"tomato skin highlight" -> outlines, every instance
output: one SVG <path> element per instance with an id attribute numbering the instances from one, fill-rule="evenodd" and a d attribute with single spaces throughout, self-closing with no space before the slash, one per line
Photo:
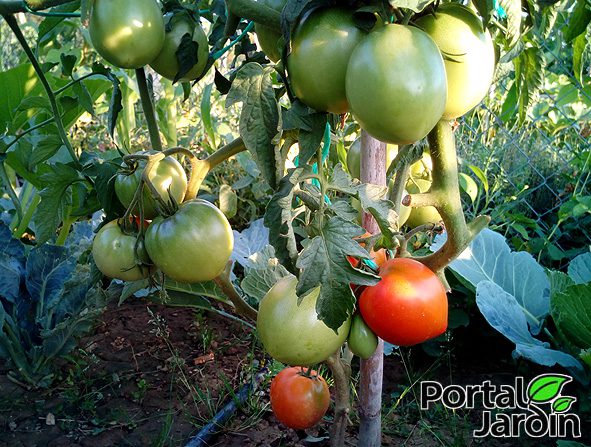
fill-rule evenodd
<path id="1" fill-rule="evenodd" d="M 182 202 L 186 192 L 188 182 L 186 174 L 181 164 L 174 158 L 169 156 L 161 160 L 155 164 L 150 173 L 149 178 L 161 197 L 168 202 L 170 193 L 177 203 Z M 117 175 L 115 181 L 115 191 L 118 198 L 123 205 L 127 208 L 131 203 L 139 184 L 146 163 L 142 161 L 138 163 L 134 172 L 128 175 L 123 173 Z M 142 195 L 144 216 L 145 219 L 154 219 L 158 214 L 155 201 L 147 187 L 145 187 Z M 137 206 L 132 211 L 134 215 L 139 215 L 139 210 Z"/>
<path id="2" fill-rule="evenodd" d="M 135 281 L 149 277 L 150 270 L 147 266 L 141 267 L 137 265 L 135 253 L 136 236 L 123 233 L 116 219 L 102 227 L 93 239 L 92 253 L 94 261 L 100 271 L 107 277 L 119 279 L 126 281 Z M 141 245 L 137 251 L 141 261 L 146 261 L 149 259 Z"/>
<path id="3" fill-rule="evenodd" d="M 282 370 L 272 381 L 270 391 L 270 401 L 273 412 L 279 421 L 288 427 L 301 430 L 309 428 L 317 424 L 327 412 L 330 402 L 330 395 L 327 383 L 315 370 L 310 371 L 311 377 L 304 377 L 301 367 L 290 367 Z"/>
<path id="4" fill-rule="evenodd" d="M 449 56 L 444 59 L 448 86 L 448 96 L 443 117 L 447 119 L 452 119 L 462 116 L 480 103 L 487 93 L 493 80 L 495 67 L 495 54 L 493 41 L 489 32 L 484 29 L 481 19 L 470 9 L 457 3 L 450 3 L 439 6 L 434 14 L 429 14 L 418 19 L 416 24 L 431 36 L 442 52 Z"/>
<path id="5" fill-rule="evenodd" d="M 353 19 L 352 11 L 335 8 L 328 8 L 314 11 L 299 24 L 292 37 L 292 51 L 287 59 L 287 68 L 293 92 L 302 102 L 314 109 L 340 114 L 347 112 L 349 108 L 345 88 L 345 78 L 349 59 L 354 49 L 365 33 L 355 26 Z"/>
<path id="6" fill-rule="evenodd" d="M 303 298 L 298 307 L 296 291 L 297 278 L 291 274 L 280 279 L 261 300 L 257 317 L 257 329 L 259 337 L 266 351 L 274 358 L 283 363 L 293 365 L 308 366 L 320 363 L 336 352 L 345 341 L 349 332 L 350 324 L 350 319 L 345 321 L 336 333 L 317 317 L 316 304 L 320 291 L 319 289 L 314 290 Z"/>
<path id="7" fill-rule="evenodd" d="M 150 63 L 159 53 L 163 45 L 165 37 L 164 20 L 160 8 L 155 0 L 95 0 L 90 14 L 89 25 L 90 38 L 94 48 L 102 57 L 110 63 L 121 68 L 136 69 Z"/>
<path id="8" fill-rule="evenodd" d="M 351 111 L 359 123 L 369 134 L 383 142 L 400 145 L 414 143 L 427 135 L 442 117 L 447 97 L 447 85 L 445 68 L 442 56 L 436 44 L 426 33 L 415 27 L 393 24 L 388 24 L 368 34 L 356 47 L 351 55 L 346 72 L 346 93 Z"/>
<path id="9" fill-rule="evenodd" d="M 415 260 L 407 258 L 395 258 L 385 263 L 380 270 L 381 281 L 377 285 L 366 288 L 361 295 L 359 302 L 359 309 L 364 320 L 375 334 L 389 343 L 400 346 L 410 346 L 418 344 L 441 335 L 447 329 L 448 303 L 445 289 L 438 277 L 434 273 L 421 263 Z"/>
<path id="10" fill-rule="evenodd" d="M 157 267 L 170 278 L 180 282 L 193 283 L 212 280 L 220 274 L 225 268 L 232 252 L 234 239 L 231 227 L 223 213 L 211 203 L 201 199 L 192 199 L 181 204 L 178 211 L 173 215 L 167 218 L 159 217 L 153 220 L 146 232 L 145 239 L 146 250 Z"/>

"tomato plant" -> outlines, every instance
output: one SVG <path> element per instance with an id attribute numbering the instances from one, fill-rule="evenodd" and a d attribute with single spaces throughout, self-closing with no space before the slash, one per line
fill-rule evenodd
<path id="1" fill-rule="evenodd" d="M 159 195 L 164 201 L 168 202 L 171 196 L 178 203 L 182 202 L 187 188 L 187 176 L 181 164 L 174 158 L 169 156 L 164 158 L 156 163 L 149 173 L 149 180 L 155 188 Z M 134 165 L 130 173 L 126 164 L 122 165 L 123 171 L 116 176 L 115 183 L 115 191 L 118 198 L 122 204 L 126 207 L 130 205 L 138 187 L 143 174 L 146 163 L 142 160 Z M 146 219 L 152 219 L 158 215 L 156 202 L 148 188 L 145 185 L 142 196 L 144 217 Z M 139 215 L 139 210 L 137 206 L 133 210 L 134 214 Z"/>
<path id="2" fill-rule="evenodd" d="M 257 23 L 255 25 L 255 29 L 260 47 L 269 59 L 273 62 L 277 62 L 281 57 L 281 50 L 280 46 L 281 33 L 263 24 Z M 287 0 L 263 0 L 259 2 L 262 6 L 269 7 L 279 12 L 281 11 L 287 2 Z"/>
<path id="3" fill-rule="evenodd" d="M 447 77 L 448 96 L 443 116 L 449 120 L 463 115 L 480 103 L 488 91 L 492 82 L 495 68 L 495 54 L 493 42 L 490 33 L 484 29 L 481 19 L 470 9 L 457 3 L 448 3 L 440 6 L 434 14 L 427 14 L 416 21 L 416 25 L 432 37 L 444 56 L 444 60 Z"/>
<path id="4" fill-rule="evenodd" d="M 363 359 L 369 358 L 376 350 L 378 343 L 378 338 L 367 325 L 360 314 L 356 314 L 353 318 L 349 335 L 347 341 L 349 348 L 354 354 Z"/>
<path id="5" fill-rule="evenodd" d="M 146 250 L 156 266 L 166 275 L 172 279 L 183 282 L 193 283 L 211 280 L 221 274 L 227 264 L 233 249 L 233 235 L 231 227 L 223 213 L 211 203 L 201 199 L 195 199 L 182 203 L 175 214 L 166 218 L 158 217 L 152 221 L 146 232 L 145 239 Z"/>
<path id="6" fill-rule="evenodd" d="M 406 222 L 409 227 L 414 228 L 418 226 L 430 223 L 436 223 L 441 221 L 441 216 L 435 207 L 431 206 L 424 206 L 420 207 L 415 207 L 410 209 L 410 214 Z M 410 178 L 405 189 L 410 194 L 425 193 L 430 190 L 432 183 L 431 181 L 424 179 L 416 179 Z"/>
<path id="7" fill-rule="evenodd" d="M 305 372 L 303 368 L 295 366 L 283 369 L 271 382 L 270 397 L 271 406 L 274 414 L 284 425 L 293 429 L 304 430 L 317 424 L 325 414 L 330 404 L 330 395 L 327 383 L 316 371 L 312 370 Z"/>
<path id="8" fill-rule="evenodd" d="M 160 8 L 156 0 L 94 0 L 89 23 L 89 31 L 91 42 L 98 53 L 111 64 L 123 68 L 139 68 L 153 61 L 158 55 L 164 43 L 165 38 L 164 21 Z"/>
<path id="9" fill-rule="evenodd" d="M 291 42 L 292 49 L 287 61 L 287 68 L 293 93 L 305 104 L 319 111 L 327 111 L 335 113 L 344 113 L 349 109 L 345 89 L 345 76 L 349 59 L 354 48 L 360 41 L 364 34 L 353 22 L 352 11 L 336 8 L 314 10 L 296 29 Z"/>
<path id="10" fill-rule="evenodd" d="M 291 275 L 282 278 L 274 285 L 260 302 L 257 323 L 258 334 L 265 349 L 273 358 L 286 364 L 307 366 L 315 364 L 323 361 L 336 352 L 346 339 L 350 325 L 350 320 L 346 320 L 336 333 L 317 317 L 316 306 L 319 293 L 318 288 L 305 296 L 298 305 L 298 297 L 296 293 L 297 278 Z"/>
<path id="11" fill-rule="evenodd" d="M 150 63 L 151 67 L 162 76 L 172 81 L 189 82 L 198 78 L 202 75 L 207 63 L 209 54 L 207 37 L 201 25 L 185 14 L 169 16 L 164 43 L 160 52 Z M 191 67 L 185 67 L 179 60 L 183 61 L 185 58 L 195 62 Z M 184 73 L 179 73 L 182 66 Z"/>
<path id="12" fill-rule="evenodd" d="M 353 51 L 346 72 L 346 95 L 352 112 L 359 123 L 369 134 L 382 141 L 399 145 L 413 143 L 426 136 L 442 116 L 447 98 L 447 90 L 445 68 L 441 54 L 437 46 L 429 36 L 418 28 L 394 24 L 388 24 L 370 33 Z"/>
<path id="13" fill-rule="evenodd" d="M 136 281 L 147 277 L 151 271 L 147 264 L 148 258 L 143 243 L 137 241 L 137 235 L 124 233 L 120 227 L 117 220 L 113 220 L 102 227 L 93 239 L 92 253 L 94 261 L 100 271 L 107 277 L 119 279 L 126 281 Z"/>
<path id="14" fill-rule="evenodd" d="M 441 335 L 447 328 L 448 305 L 445 289 L 435 273 L 418 261 L 407 258 L 395 258 L 385 263 L 380 270 L 381 281 L 377 285 L 365 288 L 359 300 L 359 309 L 364 320 L 374 333 L 384 340 L 395 345 L 404 346 L 411 346 Z"/>

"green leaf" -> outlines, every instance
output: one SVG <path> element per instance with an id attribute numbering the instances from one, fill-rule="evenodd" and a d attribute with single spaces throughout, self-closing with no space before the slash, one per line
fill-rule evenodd
<path id="1" fill-rule="evenodd" d="M 459 173 L 459 183 L 461 188 L 470 198 L 473 204 L 477 198 L 478 192 L 478 187 L 475 181 L 471 177 L 464 173 Z"/>
<path id="2" fill-rule="evenodd" d="M 570 286 L 563 291 L 552 296 L 551 307 L 551 314 L 558 329 L 565 338 L 571 343 L 579 348 L 586 349 L 591 347 L 591 283 Z"/>
<path id="3" fill-rule="evenodd" d="M 569 411 L 572 406 L 577 400 L 575 397 L 564 396 L 556 399 L 552 404 L 552 410 L 557 413 L 564 413 Z"/>
<path id="4" fill-rule="evenodd" d="M 235 216 L 237 212 L 238 202 L 237 194 L 232 188 L 231 186 L 225 184 L 220 186 L 219 195 L 219 207 L 226 217 L 229 219 Z"/>
<path id="5" fill-rule="evenodd" d="M 543 76 L 545 63 L 542 50 L 538 47 L 528 47 L 514 60 L 515 70 L 515 78 L 518 80 L 517 87 L 519 118 L 519 122 L 522 123 L 526 121 L 528 112 L 530 108 L 536 101 L 544 80 Z"/>
<path id="6" fill-rule="evenodd" d="M 324 224 L 320 234 L 312 239 L 299 256 L 296 265 L 301 271 L 296 291 L 297 297 L 303 297 L 320 285 L 320 295 L 318 299 L 316 308 L 319 318 L 329 327 L 336 331 L 347 318 L 351 316 L 355 308 L 356 299 L 349 285 L 351 283 L 368 286 L 375 285 L 379 280 L 379 276 L 353 268 L 347 259 L 347 256 L 362 257 L 369 257 L 368 252 L 357 243 L 354 238 L 363 234 L 364 230 L 355 224 L 338 217 L 332 217 Z"/>
<path id="7" fill-rule="evenodd" d="M 218 286 L 212 281 L 206 281 L 206 282 L 187 284 L 189 283 L 183 283 L 166 278 L 165 287 L 167 291 L 181 292 L 195 296 L 202 296 L 215 299 L 219 301 L 226 302 L 228 301 L 226 297 Z"/>
<path id="8" fill-rule="evenodd" d="M 492 15 L 495 10 L 495 0 L 474 0 L 473 3 L 477 10 L 479 15 L 483 18 L 483 23 L 486 28 L 491 19 Z"/>
<path id="9" fill-rule="evenodd" d="M 61 163 L 57 163 L 51 166 L 51 171 L 45 174 L 41 177 L 41 181 L 46 185 L 40 192 L 41 200 L 37 208 L 33 217 L 36 228 L 36 240 L 39 245 L 49 240 L 63 220 L 69 216 L 71 205 L 72 207 L 72 193 L 70 187 L 73 183 L 81 180 L 79 172 L 67 165 Z"/>
<path id="10" fill-rule="evenodd" d="M 521 23 L 522 19 L 521 0 L 499 0 L 499 4 L 504 10 L 507 17 L 506 36 L 509 42 L 509 47 L 513 46 L 518 40 L 521 35 Z"/>
<path id="11" fill-rule="evenodd" d="M 55 29 L 66 19 L 63 17 L 53 16 L 44 18 L 42 22 L 39 24 L 37 40 L 39 44 L 48 43 L 56 33 L 51 33 L 54 31 L 59 31 Z M 78 10 L 80 6 L 80 0 L 74 0 L 73 2 L 69 2 L 52 8 L 52 11 L 59 12 L 74 12 Z"/>
<path id="12" fill-rule="evenodd" d="M 55 154 L 63 145 L 61 138 L 55 134 L 49 134 L 47 135 L 42 135 L 34 141 L 33 151 L 29 160 L 29 170 L 33 170 L 36 165 L 47 160 Z"/>
<path id="13" fill-rule="evenodd" d="M 39 96 L 26 96 L 21 102 L 15 111 L 28 111 L 31 109 L 43 109 L 51 112 L 51 106 L 49 101 L 47 97 Z"/>
<path id="14" fill-rule="evenodd" d="M 486 193 L 488 193 L 489 189 L 489 186 L 487 177 L 485 173 L 478 167 L 473 165 L 468 166 L 476 176 L 481 182 Z"/>
<path id="15" fill-rule="evenodd" d="M 389 0 L 389 3 L 392 7 L 399 8 L 409 9 L 416 13 L 423 11 L 426 7 L 436 0 Z"/>
<path id="16" fill-rule="evenodd" d="M 293 190 L 296 185 L 310 178 L 314 175 L 310 166 L 306 165 L 302 167 L 290 170 L 288 174 L 280 181 L 278 189 L 269 202 L 266 209 L 264 219 L 265 226 L 269 229 L 269 241 L 273 246 L 281 263 L 291 272 L 295 272 L 292 259 L 297 259 L 298 253 L 292 221 L 294 217 L 294 213 L 292 210 L 293 194 Z"/>
<path id="17" fill-rule="evenodd" d="M 590 368 L 591 368 L 591 348 L 585 350 L 581 350 L 580 354 L 579 355 L 580 359 Z"/>
<path id="18" fill-rule="evenodd" d="M 126 281 L 121 292 L 118 303 L 119 306 L 125 302 L 129 298 L 141 290 L 149 288 L 149 279 L 142 279 L 135 281 Z"/>
<path id="19" fill-rule="evenodd" d="M 589 0 L 577 0 L 573 11 L 569 15 L 569 20 L 567 28 L 564 31 L 564 37 L 567 43 L 571 41 L 585 32 L 591 20 L 591 10 Z"/>
<path id="20" fill-rule="evenodd" d="M 281 128 L 280 123 L 279 107 L 275 95 L 272 82 L 273 67 L 263 67 L 257 63 L 251 62 L 243 66 L 237 73 L 227 97 L 226 102 L 227 107 L 237 103 L 243 103 L 239 125 L 240 133 L 247 148 L 252 154 L 266 180 L 274 189 L 277 185 L 277 176 L 276 161 L 281 155 L 275 145 L 275 140 Z"/>
<path id="21" fill-rule="evenodd" d="M 80 106 L 87 112 L 92 115 L 95 115 L 93 104 L 93 99 L 85 85 L 83 81 L 75 83 L 72 87 Z"/>
<path id="22" fill-rule="evenodd" d="M 550 281 L 550 291 L 551 297 L 560 293 L 570 286 L 574 284 L 574 282 L 571 277 L 564 273 L 560 271 L 555 271 L 553 270 L 548 272 L 548 276 Z"/>
<path id="23" fill-rule="evenodd" d="M 591 282 L 591 253 L 585 253 L 580 255 L 573 259 L 569 265 L 568 270 L 568 275 L 571 277 L 575 284 L 583 284 Z"/>
<path id="24" fill-rule="evenodd" d="M 588 40 L 586 34 L 582 33 L 573 40 L 573 46 L 572 44 L 573 52 L 573 72 L 577 80 L 581 83 L 583 83 L 583 72 L 584 68 L 583 63 L 583 56 L 588 44 Z"/>
<path id="25" fill-rule="evenodd" d="M 204 88 L 203 92 L 200 105 L 201 109 L 201 118 L 211 147 L 216 149 L 217 145 L 215 131 L 212 120 L 211 113 L 211 100 L 212 90 L 213 84 L 209 84 Z"/>
<path id="26" fill-rule="evenodd" d="M 272 246 L 268 246 L 264 250 L 248 257 L 252 262 L 246 270 L 245 276 L 241 283 L 241 287 L 244 292 L 256 302 L 259 302 L 266 294 L 277 282 L 277 281 L 285 276 L 289 275 L 289 272 L 280 264 L 275 256 L 275 252 Z"/>
<path id="27" fill-rule="evenodd" d="M 549 402 L 555 399 L 560 393 L 565 384 L 573 380 L 571 377 L 559 374 L 545 374 L 538 376 L 530 382 L 527 390 L 527 394 L 531 403 L 541 404 Z"/>
<path id="28" fill-rule="evenodd" d="M 77 60 L 77 57 L 74 55 L 68 55 L 64 53 L 60 53 L 60 59 L 62 67 L 62 75 L 66 77 L 71 77 L 74 68 Z"/>

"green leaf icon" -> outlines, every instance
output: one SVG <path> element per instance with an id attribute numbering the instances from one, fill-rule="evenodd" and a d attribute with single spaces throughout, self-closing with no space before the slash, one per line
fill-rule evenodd
<path id="1" fill-rule="evenodd" d="M 552 408 L 554 412 L 559 413 L 564 413 L 568 411 L 569 411 L 573 404 L 577 399 L 573 397 L 565 396 L 556 399 L 552 404 Z"/>
<path id="2" fill-rule="evenodd" d="M 572 380 L 572 378 L 568 376 L 560 374 L 544 374 L 537 377 L 531 381 L 528 387 L 527 393 L 530 399 L 530 402 L 540 404 L 549 402 L 555 399 L 560 393 L 564 385 Z"/>

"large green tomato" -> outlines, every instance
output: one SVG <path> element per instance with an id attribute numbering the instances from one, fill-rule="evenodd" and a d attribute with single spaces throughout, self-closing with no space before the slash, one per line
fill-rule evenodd
<path id="1" fill-rule="evenodd" d="M 260 47 L 271 61 L 276 62 L 281 58 L 280 40 L 282 36 L 280 32 L 259 23 L 255 23 L 255 30 Z M 260 0 L 256 2 L 264 7 L 268 7 L 273 9 L 278 12 L 281 12 L 288 0 Z"/>
<path id="2" fill-rule="evenodd" d="M 349 111 L 345 89 L 345 77 L 350 56 L 356 46 L 365 34 L 354 23 L 351 11 L 335 8 L 315 10 L 297 27 L 293 35 L 291 44 L 292 49 L 287 61 L 287 67 L 293 91 L 298 98 L 307 105 L 317 110 L 341 114 Z"/>
<path id="3" fill-rule="evenodd" d="M 260 302 L 257 320 L 257 331 L 266 351 L 274 358 L 283 363 L 300 366 L 307 366 L 320 363 L 336 352 L 346 339 L 350 328 L 350 320 L 346 320 L 336 333 L 317 318 L 316 303 L 320 292 L 318 288 L 304 297 L 298 307 L 296 291 L 297 279 L 293 274 L 281 279 L 274 285 Z"/>
<path id="4" fill-rule="evenodd" d="M 150 172 L 149 178 L 152 183 L 162 198 L 167 202 L 171 195 L 178 204 L 183 201 L 187 187 L 187 176 L 181 164 L 175 159 L 169 156 L 156 163 Z M 121 203 L 126 207 L 130 205 L 139 184 L 145 166 L 145 162 L 140 162 L 131 174 L 119 173 L 115 180 L 115 192 Z M 142 195 L 144 216 L 145 219 L 152 219 L 158 215 L 155 202 L 148 188 L 144 186 L 143 197 Z M 139 215 L 139 210 L 137 206 L 133 209 L 133 214 Z"/>
<path id="5" fill-rule="evenodd" d="M 431 206 L 412 208 L 406 223 L 411 229 L 424 224 L 441 222 L 441 216 L 435 207 Z M 410 179 L 406 185 L 406 189 L 409 194 L 425 193 L 428 192 L 431 187 L 432 182 L 424 179 Z"/>
<path id="6" fill-rule="evenodd" d="M 351 111 L 363 129 L 376 138 L 384 142 L 401 145 L 413 143 L 425 137 L 442 117 L 447 97 L 447 86 L 444 62 L 438 47 L 426 33 L 415 27 L 392 24 L 388 24 L 370 33 L 355 49 L 351 55 L 346 73 L 346 93 Z"/>
<path id="7" fill-rule="evenodd" d="M 182 282 L 193 283 L 212 280 L 221 274 L 228 262 L 233 249 L 234 238 L 230 225 L 223 213 L 211 203 L 201 199 L 192 199 L 181 204 L 178 211 L 168 218 L 156 217 L 146 231 L 145 240 L 146 250 L 154 263 L 163 273 L 172 279 Z"/>
<path id="8" fill-rule="evenodd" d="M 376 350 L 378 343 L 378 338 L 367 325 L 360 314 L 356 314 L 353 318 L 350 331 L 347 342 L 350 350 L 356 355 L 363 359 L 369 358 Z"/>
<path id="9" fill-rule="evenodd" d="M 137 242 L 137 236 L 123 233 L 119 226 L 117 220 L 113 220 L 101 228 L 94 238 L 93 242 L 92 253 L 95 263 L 100 271 L 107 277 L 120 279 L 126 281 L 136 281 L 148 277 L 150 270 L 147 266 L 141 266 L 139 261 L 136 257 L 135 249 Z M 143 260 L 148 259 L 142 244 L 138 245 L 138 255 Z"/>
<path id="10" fill-rule="evenodd" d="M 132 69 L 139 68 L 149 63 L 157 57 L 164 43 L 165 36 L 164 21 L 159 5 L 156 0 L 94 0 L 89 21 L 89 31 L 91 42 L 98 53 L 110 63 L 118 67 Z"/>
<path id="11" fill-rule="evenodd" d="M 209 54 L 207 37 L 199 23 L 194 23 L 189 17 L 182 16 L 172 16 L 168 25 L 165 40 L 162 49 L 158 55 L 150 64 L 153 69 L 162 76 L 174 82 L 180 68 L 177 56 L 177 52 L 184 36 L 189 34 L 193 43 L 197 45 L 195 53 L 196 62 L 191 69 L 178 80 L 180 82 L 190 82 L 202 75 L 208 60 Z"/>
<path id="12" fill-rule="evenodd" d="M 417 20 L 416 24 L 431 36 L 444 55 L 448 86 L 448 96 L 443 117 L 453 119 L 463 115 L 476 106 L 486 95 L 493 79 L 495 64 L 495 55 L 493 42 L 489 32 L 483 28 L 483 24 L 479 17 L 468 8 L 456 3 L 449 3 L 440 6 L 434 14 L 429 14 Z"/>

